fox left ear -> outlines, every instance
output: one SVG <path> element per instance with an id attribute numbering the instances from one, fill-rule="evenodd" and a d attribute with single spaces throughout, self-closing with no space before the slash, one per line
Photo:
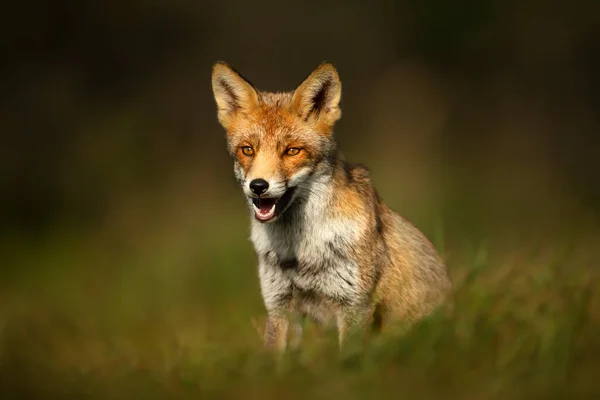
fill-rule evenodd
<path id="1" fill-rule="evenodd" d="M 291 103 L 293 110 L 297 112 L 300 117 L 305 120 L 313 119 L 317 121 L 321 121 L 332 127 L 336 121 L 340 119 L 341 115 L 339 104 L 341 97 L 341 84 L 338 73 L 333 65 L 328 63 L 323 63 L 316 68 L 298 87 L 294 92 Z"/>
<path id="2" fill-rule="evenodd" d="M 213 66 L 212 77 L 212 86 L 213 92 L 218 108 L 218 120 L 225 129 L 229 127 L 233 118 L 240 113 L 248 112 L 259 104 L 259 96 L 255 87 L 230 66 L 224 62 L 218 62 Z"/>

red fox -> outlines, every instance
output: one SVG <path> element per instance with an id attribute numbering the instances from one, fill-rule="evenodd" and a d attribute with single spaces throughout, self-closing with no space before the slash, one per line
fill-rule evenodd
<path id="1" fill-rule="evenodd" d="M 307 315 L 319 323 L 336 325 L 341 347 L 351 329 L 373 327 L 380 329 L 395 320 L 411 322 L 426 316 L 443 303 L 451 287 L 445 264 L 433 246 L 419 230 L 385 205 L 374 188 L 367 167 L 345 162 L 332 134 L 334 125 L 340 118 L 341 84 L 337 70 L 329 63 L 320 64 L 293 92 L 273 93 L 259 91 L 228 64 L 219 61 L 212 69 L 212 87 L 218 110 L 218 120 L 225 130 L 228 150 L 234 162 L 234 175 L 244 191 L 251 217 L 251 239 L 258 257 L 260 286 L 268 317 L 264 333 L 264 343 L 267 348 L 285 351 L 290 330 L 302 334 L 299 321 Z"/>

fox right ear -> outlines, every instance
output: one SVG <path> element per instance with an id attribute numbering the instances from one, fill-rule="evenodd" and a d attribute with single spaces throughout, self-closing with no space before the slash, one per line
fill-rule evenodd
<path id="1" fill-rule="evenodd" d="M 249 111 L 258 105 L 259 101 L 258 93 L 251 83 L 244 78 L 231 67 L 227 64 L 223 62 L 218 62 L 213 66 L 212 75 L 212 87 L 218 110 L 218 119 L 222 126 L 226 129 L 230 126 L 232 120 L 239 112 L 244 113 Z"/>
<path id="2" fill-rule="evenodd" d="M 307 120 L 311 118 L 322 122 L 331 127 L 341 116 L 341 111 L 339 106 L 341 95 L 341 84 L 339 76 L 334 66 L 329 63 L 322 63 L 306 78 L 294 92 L 292 99 L 292 107 L 302 119 Z"/>

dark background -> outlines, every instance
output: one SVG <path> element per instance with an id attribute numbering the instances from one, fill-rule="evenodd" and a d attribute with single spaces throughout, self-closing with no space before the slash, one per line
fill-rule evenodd
<path id="1" fill-rule="evenodd" d="M 381 191 L 394 190 L 393 180 L 402 181 L 402 176 L 425 168 L 410 163 L 426 164 L 429 176 L 454 170 L 470 184 L 469 198 L 489 185 L 495 191 L 508 184 L 522 198 L 536 193 L 540 186 L 552 186 L 592 206 L 597 203 L 600 185 L 598 139 L 600 100 L 600 13 L 597 2 L 426 1 L 256 3 L 251 6 L 243 2 L 128 1 L 118 2 L 9 2 L 2 13 L 3 138 L 1 191 L 5 218 L 4 228 L 38 232 L 66 220 L 95 223 L 122 193 L 159 186 L 177 176 L 176 165 L 193 172 L 201 190 L 214 193 L 229 183 L 223 133 L 217 123 L 210 85 L 210 66 L 219 59 L 231 63 L 262 90 L 291 90 L 323 59 L 335 63 L 343 79 L 343 116 L 336 133 L 349 158 L 367 163 L 376 159 L 375 174 L 391 181 Z"/>
<path id="2" fill-rule="evenodd" d="M 565 243 L 591 244 L 566 263 L 587 277 L 596 257 L 600 195 L 600 2 L 591 0 L 561 2 L 500 0 L 420 1 L 182 1 L 58 1 L 6 1 L 0 14 L 1 84 L 0 186 L 2 273 L 2 335 L 14 353 L 3 353 L 6 371 L 20 371 L 14 382 L 31 379 L 25 367 L 45 358 L 48 370 L 61 371 L 61 365 L 110 365 L 112 354 L 133 358 L 155 352 L 134 345 L 97 351 L 91 338 L 137 338 L 129 328 L 140 322 L 153 350 L 185 331 L 197 339 L 186 342 L 193 349 L 234 332 L 257 346 L 249 318 L 263 313 L 248 234 L 248 220 L 240 190 L 235 184 L 210 85 L 211 64 L 221 59 L 231 64 L 260 89 L 270 91 L 293 90 L 322 60 L 336 64 L 342 80 L 342 115 L 335 132 L 347 159 L 369 165 L 382 198 L 426 233 L 449 261 L 451 275 L 460 277 L 469 254 L 502 275 L 505 257 L 513 257 L 521 274 L 536 268 L 514 254 L 554 251 Z M 75 343 L 71 353 L 58 343 Z"/>

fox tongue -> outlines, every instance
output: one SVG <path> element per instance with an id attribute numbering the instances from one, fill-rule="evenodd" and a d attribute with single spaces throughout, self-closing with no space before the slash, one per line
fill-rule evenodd
<path id="1" fill-rule="evenodd" d="M 259 199 L 258 206 L 260 212 L 265 214 L 269 213 L 275 203 L 275 199 L 272 199 L 268 198 L 266 199 Z"/>

